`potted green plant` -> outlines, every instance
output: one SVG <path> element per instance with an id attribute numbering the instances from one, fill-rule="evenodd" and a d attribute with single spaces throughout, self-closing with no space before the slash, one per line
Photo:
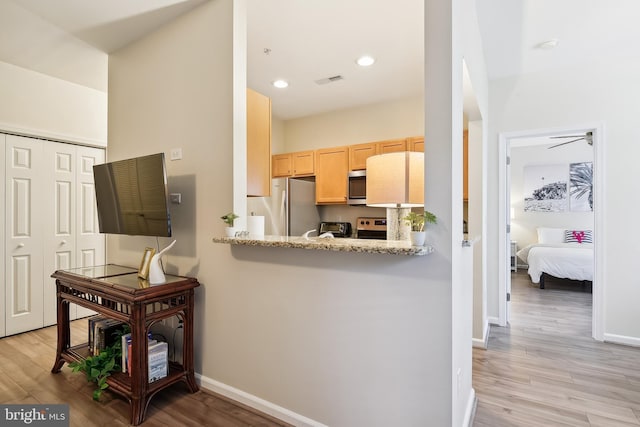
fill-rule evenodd
<path id="1" fill-rule="evenodd" d="M 422 213 L 410 212 L 402 219 L 411 227 L 410 238 L 413 246 L 423 246 L 426 238 L 426 233 L 424 230 L 426 223 L 437 223 L 436 215 L 426 210 Z"/>
<path id="2" fill-rule="evenodd" d="M 81 360 L 68 363 L 73 372 L 84 372 L 88 382 L 96 382 L 96 388 L 93 392 L 93 399 L 98 401 L 103 391 L 108 388 L 107 378 L 113 373 L 121 370 L 119 363 L 122 356 L 121 336 L 131 331 L 130 327 L 126 325 L 111 334 L 115 337 L 114 342 L 111 346 L 107 346 L 96 355 L 87 357 Z"/>
<path id="3" fill-rule="evenodd" d="M 224 215 L 220 218 L 227 224 L 226 230 L 225 228 L 226 236 L 229 237 L 234 237 L 236 232 L 234 225 L 235 218 L 236 219 L 240 217 L 236 214 L 232 212 L 231 212 Z"/>

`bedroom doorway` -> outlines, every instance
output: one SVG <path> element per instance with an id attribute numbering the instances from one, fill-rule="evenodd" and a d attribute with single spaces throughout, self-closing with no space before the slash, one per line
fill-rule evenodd
<path id="1" fill-rule="evenodd" d="M 602 309 L 603 281 L 599 279 L 598 259 L 602 239 L 598 239 L 603 227 L 602 212 L 598 196 L 602 190 L 603 134 L 602 124 L 597 125 L 542 129 L 499 134 L 500 164 L 500 224 L 505 225 L 500 227 L 499 251 L 501 255 L 499 265 L 499 319 L 502 326 L 509 324 L 509 305 L 511 286 L 511 276 L 517 268 L 516 278 L 522 283 L 522 272 L 512 254 L 512 249 L 520 250 L 537 241 L 536 228 L 552 228 L 555 223 L 560 228 L 587 228 L 588 223 L 592 225 L 594 243 L 591 322 L 591 336 L 602 342 Z M 569 168 L 582 163 L 592 163 L 592 195 L 589 199 L 591 206 L 580 206 L 575 200 L 570 207 Z M 554 177 L 565 176 L 567 198 L 549 196 L 547 201 L 524 196 L 526 184 L 522 181 L 537 182 L 534 180 L 548 178 L 550 184 L 563 181 Z M 554 188 L 554 185 L 544 185 L 546 191 L 552 193 L 564 187 Z M 571 212 L 571 206 L 584 212 Z M 588 151 L 591 156 L 592 162 L 584 155 Z M 512 173 L 518 175 L 512 180 Z M 590 207 L 592 212 L 586 212 Z"/>

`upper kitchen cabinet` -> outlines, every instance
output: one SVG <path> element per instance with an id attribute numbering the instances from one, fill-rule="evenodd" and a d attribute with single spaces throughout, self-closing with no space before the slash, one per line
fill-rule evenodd
<path id="1" fill-rule="evenodd" d="M 408 151 L 423 152 L 424 152 L 424 139 L 423 135 L 418 137 L 411 137 L 407 138 L 407 147 Z"/>
<path id="2" fill-rule="evenodd" d="M 366 169 L 366 161 L 368 157 L 379 154 L 385 154 L 395 152 L 400 152 L 407 151 L 407 143 L 406 139 L 394 139 L 389 140 L 353 145 L 349 146 L 349 170 L 361 170 Z"/>
<path id="3" fill-rule="evenodd" d="M 392 140 L 380 141 L 376 143 L 377 147 L 377 154 L 385 154 L 395 152 L 402 152 L 407 151 L 407 146 L 406 139 L 394 139 Z"/>
<path id="4" fill-rule="evenodd" d="M 293 176 L 313 176 L 315 172 L 315 152 L 312 150 L 306 151 L 296 152 L 292 153 L 293 169 Z"/>
<path id="5" fill-rule="evenodd" d="M 247 196 L 271 196 L 271 99 L 250 89 L 247 89 Z"/>
<path id="6" fill-rule="evenodd" d="M 377 147 L 377 143 L 366 143 L 362 144 L 352 145 L 348 147 L 349 155 L 349 170 L 353 171 L 356 170 L 362 170 L 366 169 L 366 161 L 368 157 L 378 154 Z"/>
<path id="7" fill-rule="evenodd" d="M 272 175 L 274 178 L 279 177 L 286 177 L 291 176 L 293 168 L 292 159 L 292 153 L 284 153 L 282 154 L 276 154 L 272 156 Z"/>
<path id="8" fill-rule="evenodd" d="M 276 154 L 272 156 L 272 177 L 311 176 L 315 175 L 315 158 L 313 150 L 289 153 Z"/>
<path id="9" fill-rule="evenodd" d="M 316 150 L 316 204 L 346 204 L 347 198 L 347 185 L 349 166 L 349 152 L 348 147 L 344 146 Z"/>

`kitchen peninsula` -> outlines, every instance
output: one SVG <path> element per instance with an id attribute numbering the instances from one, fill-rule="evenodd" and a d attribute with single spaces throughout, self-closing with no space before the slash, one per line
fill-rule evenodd
<path id="1" fill-rule="evenodd" d="M 418 256 L 423 256 L 431 253 L 435 250 L 430 246 L 411 246 L 410 241 L 373 240 L 344 238 L 323 238 L 313 237 L 309 238 L 293 236 L 265 236 L 260 238 L 244 237 L 228 238 L 230 237 L 215 237 L 212 239 L 214 243 L 225 243 L 234 245 L 293 248 L 332 251 L 384 254 Z"/>

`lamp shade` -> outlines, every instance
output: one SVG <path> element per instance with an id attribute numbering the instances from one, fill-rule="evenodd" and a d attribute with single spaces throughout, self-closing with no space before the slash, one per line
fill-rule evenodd
<path id="1" fill-rule="evenodd" d="M 367 206 L 380 207 L 405 208 L 424 206 L 424 152 L 396 152 L 368 157 L 366 163 L 366 202 Z"/>

